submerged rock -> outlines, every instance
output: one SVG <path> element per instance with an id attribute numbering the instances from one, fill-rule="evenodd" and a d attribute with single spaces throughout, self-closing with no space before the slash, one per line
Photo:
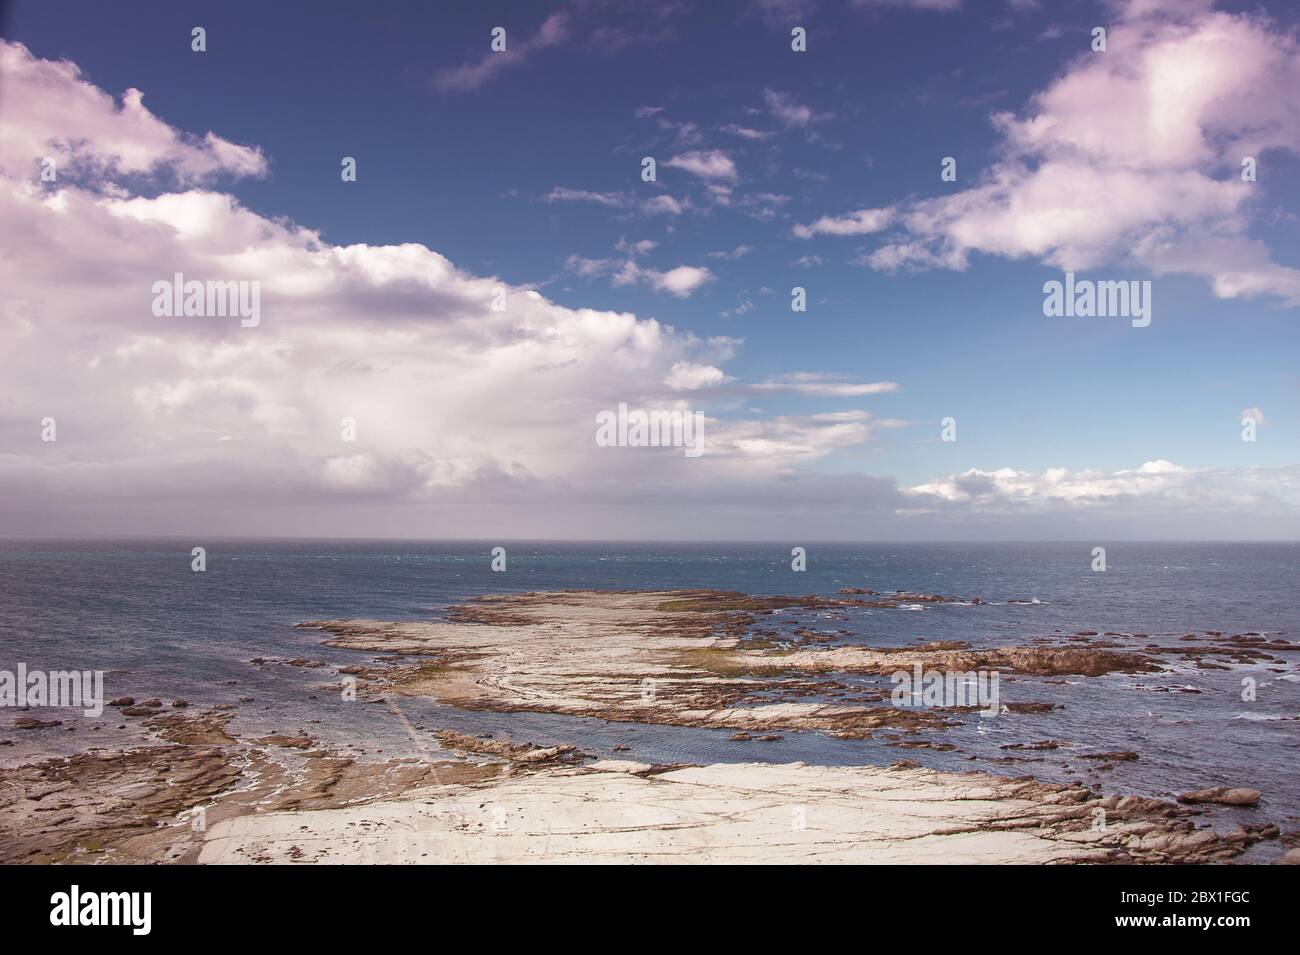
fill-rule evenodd
<path id="1" fill-rule="evenodd" d="M 1195 791 L 1183 794 L 1178 797 L 1179 801 L 1185 803 L 1208 803 L 1235 806 L 1256 806 L 1261 796 L 1260 791 L 1252 788 L 1218 786 Z"/>
<path id="2" fill-rule="evenodd" d="M 62 725 L 62 720 L 41 720 L 36 718 L 24 716 L 15 718 L 13 724 L 16 728 L 23 729 L 32 729 L 52 727 L 56 727 Z"/>

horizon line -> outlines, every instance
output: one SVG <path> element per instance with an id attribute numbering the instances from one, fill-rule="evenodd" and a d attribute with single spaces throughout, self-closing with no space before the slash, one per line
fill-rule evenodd
<path id="1" fill-rule="evenodd" d="M 1063 544 L 1271 544 L 1300 545 L 1300 539 L 1278 538 L 1137 538 L 1114 537 L 946 539 L 825 539 L 723 538 L 709 539 L 661 538 L 554 538 L 388 536 L 384 537 L 347 536 L 191 534 L 128 534 L 46 535 L 16 535 L 0 534 L 0 542 L 161 541 L 181 541 L 304 542 L 334 542 L 500 544 L 713 545 L 831 546 L 954 544 L 966 545 Z"/>

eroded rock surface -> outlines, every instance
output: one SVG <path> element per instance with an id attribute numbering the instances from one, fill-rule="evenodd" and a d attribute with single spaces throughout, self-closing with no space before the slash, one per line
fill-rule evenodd
<path id="1" fill-rule="evenodd" d="M 749 635 L 756 616 L 782 609 L 874 605 L 879 602 L 820 597 L 754 597 L 719 591 L 624 592 L 574 591 L 484 598 L 454 610 L 447 621 L 399 623 L 357 620 L 319 621 L 301 624 L 328 632 L 330 646 L 390 654 L 427 655 L 428 662 L 394 675 L 389 691 L 424 696 L 466 709 L 553 712 L 615 720 L 749 731 L 813 729 L 848 738 L 865 736 L 880 728 L 920 729 L 944 726 L 945 716 L 936 711 L 808 700 L 828 687 L 817 675 L 835 673 L 887 674 L 913 668 L 954 670 L 999 669 L 1011 673 L 1096 676 L 1116 672 L 1134 673 L 1160 669 L 1146 654 L 1073 646 L 1004 647 L 980 650 L 955 642 L 894 649 L 825 645 L 816 639 L 783 644 Z M 885 603 L 946 600 L 936 595 L 903 593 Z"/>
<path id="2" fill-rule="evenodd" d="M 594 761 L 570 744 L 538 745 L 438 729 L 439 755 L 367 763 L 325 749 L 310 732 L 263 728 L 249 739 L 229 735 L 227 706 L 196 714 L 180 704 L 123 697 L 112 703 L 153 736 L 146 746 L 34 762 L 0 776 L 0 861 L 409 862 L 485 861 L 700 862 L 1218 862 L 1279 831 L 1267 822 L 1218 833 L 1205 824 L 1215 810 L 1134 796 L 1102 796 L 1086 787 L 924 769 L 905 759 L 888 768 L 734 764 L 661 766 L 627 759 Z M 962 602 L 908 591 L 883 596 L 862 589 L 840 597 L 758 597 L 715 591 L 537 593 L 481 599 L 453 609 L 445 622 L 396 623 L 355 620 L 314 622 L 330 645 L 380 655 L 377 660 L 334 668 L 330 677 L 355 677 L 364 701 L 398 694 L 427 697 L 467 710 L 551 713 L 653 724 L 729 729 L 733 739 L 761 744 L 782 739 L 778 730 L 816 730 L 844 738 L 863 738 L 883 729 L 890 746 L 952 750 L 951 744 L 910 736 L 913 730 L 943 728 L 955 710 L 893 708 L 877 687 L 846 689 L 847 673 L 885 675 L 900 670 L 998 670 L 1009 675 L 1093 677 L 1158 671 L 1163 659 L 1252 661 L 1296 646 L 1253 634 L 1183 641 L 1186 651 L 1152 644 L 1137 650 L 1089 631 L 1032 640 L 1031 645 L 979 648 L 954 640 L 883 649 L 836 643 L 836 635 L 799 626 L 780 632 L 781 610 L 811 610 L 831 619 L 852 606 L 886 612 L 913 604 Z M 1220 788 L 1184 794 L 1188 802 L 1254 806 L 1258 791 Z M 1139 756 L 1118 750 L 1078 754 L 1107 767 Z M 1007 751 L 1051 750 L 1066 744 L 1044 740 L 1005 744 Z M 1010 713 L 1047 713 L 1059 703 L 1020 702 Z M 319 660 L 250 660 L 323 671 Z M 184 815 L 199 806 L 207 813 L 204 828 L 191 828 Z"/>
<path id="3" fill-rule="evenodd" d="M 307 813 L 246 815 L 220 824 L 209 833 L 198 858 L 202 863 L 289 862 L 304 858 L 331 863 L 521 863 L 525 862 L 664 863 L 928 863 L 1209 862 L 1227 859 L 1261 836 L 1243 829 L 1226 835 L 1195 827 L 1178 807 L 1156 800 L 1096 796 L 1080 788 L 903 767 L 817 767 L 800 764 L 726 764 L 655 771 L 645 764 L 609 761 L 586 767 L 513 775 L 478 785 L 432 787 L 361 807 Z"/>

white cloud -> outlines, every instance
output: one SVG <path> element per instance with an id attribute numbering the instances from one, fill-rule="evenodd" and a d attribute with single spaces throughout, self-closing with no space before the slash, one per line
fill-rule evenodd
<path id="1" fill-rule="evenodd" d="M 809 107 L 798 105 L 790 95 L 767 89 L 764 93 L 765 102 L 772 116 L 784 125 L 802 127 L 809 125 L 813 119 L 813 112 Z"/>
<path id="2" fill-rule="evenodd" d="M 859 445 L 871 440 L 879 425 L 867 411 L 849 410 L 802 416 L 779 416 L 764 420 L 714 425 L 709 433 L 710 453 L 720 457 L 741 458 L 753 465 L 761 462 L 780 463 L 783 467 L 795 462 L 811 462 L 835 451 Z"/>
<path id="3" fill-rule="evenodd" d="M 681 169 L 701 178 L 733 181 L 737 179 L 737 171 L 733 160 L 722 150 L 705 150 L 703 151 L 692 151 L 674 156 L 665 162 L 666 166 Z"/>
<path id="4" fill-rule="evenodd" d="M 1249 418 L 1254 420 L 1257 427 L 1262 427 L 1267 424 L 1264 414 L 1260 408 L 1256 406 L 1252 406 L 1243 409 L 1240 413 L 1239 420 Z"/>
<path id="5" fill-rule="evenodd" d="M 654 240 L 646 239 L 634 241 L 629 241 L 625 238 L 621 238 L 614 247 L 619 251 L 631 256 L 643 255 L 647 254 L 657 247 L 659 243 Z"/>
<path id="6" fill-rule="evenodd" d="M 193 514 L 246 533 L 343 496 L 396 504 L 500 492 L 502 483 L 557 486 L 615 478 L 652 479 L 654 464 L 634 455 L 598 454 L 593 442 L 595 412 L 623 401 L 647 403 L 669 399 L 684 382 L 708 385 L 737 345 L 723 336 L 705 340 L 631 313 L 565 307 L 499 277 L 472 275 L 423 245 L 333 245 L 310 228 L 256 214 L 225 193 L 196 188 L 139 195 L 66 181 L 40 184 L 38 160 L 51 140 L 76 143 L 77 154 L 124 171 L 193 174 L 244 168 L 244 158 L 227 167 L 156 117 L 129 116 L 67 64 L 33 63 L 26 50 L 3 43 L 0 82 L 9 93 L 34 74 L 42 76 L 40 111 L 7 106 L 0 180 L 0 339 L 5 398 L 0 430 L 0 525 L 33 529 L 87 517 L 101 529 L 119 520 L 183 528 Z M 260 282 L 261 324 L 244 329 L 237 318 L 156 318 L 153 285 L 180 272 L 191 281 Z M 606 274 L 631 264 L 633 280 L 682 298 L 713 278 L 707 269 L 685 265 L 661 271 L 623 262 L 574 258 L 569 267 L 583 274 Z M 40 421 L 49 415 L 58 421 L 58 442 L 40 441 Z M 341 420 L 356 419 L 358 441 L 342 441 Z M 652 242 L 623 242 L 627 255 L 644 255 Z M 498 287 L 505 290 L 505 311 L 491 308 Z M 328 534 L 329 524 L 296 524 Z"/>
<path id="7" fill-rule="evenodd" d="M 770 221 L 781 215 L 784 208 L 792 198 L 788 195 L 767 192 L 742 195 L 735 204 L 737 209 L 760 221 Z"/>
<path id="8" fill-rule="evenodd" d="M 655 288 L 679 297 L 687 297 L 703 285 L 714 279 L 714 275 L 707 267 L 680 266 L 663 272 L 641 269 L 640 276 L 646 280 Z"/>
<path id="9" fill-rule="evenodd" d="M 742 419 L 722 415 L 745 386 L 729 384 L 726 369 L 740 343 L 727 337 L 703 338 L 627 312 L 562 306 L 501 276 L 471 274 L 422 244 L 332 244 L 311 228 L 253 212 L 209 182 L 213 176 L 265 172 L 262 153 L 214 137 L 192 138 L 88 85 L 72 65 L 32 60 L 26 50 L 0 42 L 0 83 L 6 91 L 6 122 L 0 128 L 0 378 L 0 523 L 9 533 L 120 533 L 377 535 L 662 536 L 908 535 L 900 512 L 932 513 L 935 533 L 950 537 L 968 514 L 1036 512 L 1038 496 L 1005 491 L 981 499 L 974 471 L 900 491 L 889 478 L 816 472 L 901 423 L 856 410 Z M 1297 468 L 1212 473 L 1154 463 L 1114 481 L 1169 490 L 1138 495 L 1137 514 L 1172 507 L 1182 534 L 1213 505 L 1234 534 L 1253 518 L 1265 534 L 1296 533 Z M 594 414 L 622 403 L 683 408 L 686 401 L 708 414 L 704 457 L 595 448 Z M 237 320 L 154 317 L 152 285 L 178 272 L 190 279 L 261 282 L 262 322 L 242 329 Z M 660 272 L 633 261 L 651 250 L 630 240 L 619 259 L 572 259 L 570 271 L 637 283 L 685 296 L 713 278 L 709 270 L 686 265 Z M 755 390 L 839 398 L 884 393 L 893 384 L 802 373 L 761 382 Z M 40 184 L 38 159 L 58 142 L 97 176 Z M 1010 473 L 1006 487 L 1084 487 L 1107 476 Z M 15 106 L 13 71 L 41 77 L 39 110 Z M 172 179 L 137 195 L 106 177 L 142 173 Z M 58 420 L 58 442 L 40 441 L 40 421 L 48 415 Z M 341 440 L 343 417 L 357 420 L 357 442 Z M 503 313 L 490 307 L 497 287 L 507 292 Z M 1053 507 L 1076 507 L 1059 489 Z M 1087 501 L 1126 500 L 1096 492 Z M 960 476 L 965 490 L 942 492 Z"/>
<path id="10" fill-rule="evenodd" d="M 45 156 L 55 160 L 59 177 L 98 186 L 105 180 L 128 174 L 170 174 L 182 185 L 198 184 L 221 174 L 236 176 L 261 176 L 268 170 L 266 161 L 259 149 L 236 145 L 210 132 L 202 137 L 186 135 L 161 121 L 144 106 L 142 92 L 128 88 L 119 102 L 84 79 L 78 67 L 70 62 L 35 58 L 24 45 L 0 40 L 0 74 L 4 79 L 4 120 L 0 124 L 0 174 L 19 179 L 35 179 L 41 172 L 40 162 Z"/>
<path id="11" fill-rule="evenodd" d="M 915 202 L 900 210 L 899 220 L 906 234 L 863 259 L 876 268 L 928 267 L 965 268 L 972 253 L 1035 258 L 1070 271 L 1134 260 L 1157 274 L 1175 272 L 1205 276 L 1218 297 L 1272 295 L 1300 306 L 1300 270 L 1273 262 L 1267 247 L 1247 234 L 1254 214 L 1266 211 L 1267 177 L 1256 183 L 1241 181 L 1242 157 L 1266 158 L 1270 150 L 1300 151 L 1300 51 L 1293 35 L 1274 31 L 1267 20 L 1256 16 L 1203 11 L 1204 4 L 1127 3 L 1123 20 L 1110 28 L 1106 54 L 1082 53 L 1054 83 L 1033 97 L 1024 115 L 999 114 L 993 118 L 1003 137 L 1002 158 L 969 189 Z"/>
<path id="12" fill-rule="evenodd" d="M 677 362 L 672 367 L 664 380 L 665 385 L 675 391 L 688 391 L 714 387 L 724 383 L 729 379 L 718 367 L 687 362 Z"/>
<path id="13" fill-rule="evenodd" d="M 746 244 L 742 244 L 729 251 L 723 250 L 715 251 L 708 253 L 706 257 L 730 260 L 738 259 L 754 251 L 754 247 Z"/>
<path id="14" fill-rule="evenodd" d="M 621 239 L 615 248 L 624 253 L 623 258 L 587 258 L 574 254 L 566 258 L 565 271 L 583 278 L 608 276 L 614 286 L 646 285 L 657 291 L 665 292 L 679 298 L 688 297 L 703 285 L 713 280 L 715 276 L 708 268 L 682 265 L 666 270 L 660 270 L 639 264 L 635 258 L 652 250 L 657 244 L 647 239 L 632 245 Z"/>
<path id="15" fill-rule="evenodd" d="M 898 383 L 889 381 L 862 383 L 838 380 L 833 376 L 823 373 L 796 372 L 767 379 L 752 386 L 754 391 L 786 392 L 814 396 L 841 397 L 855 397 L 896 392 L 899 387 Z"/>
<path id="16" fill-rule="evenodd" d="M 577 254 L 570 254 L 565 261 L 565 271 L 582 278 L 590 278 L 607 274 L 615 267 L 616 263 L 614 259 L 606 258 L 598 259 L 581 256 Z"/>
<path id="17" fill-rule="evenodd" d="M 767 139 L 771 137 L 773 133 L 766 131 L 759 130 L 737 124 L 729 124 L 721 127 L 722 131 L 740 138 L 752 141 L 759 141 Z"/>
<path id="18" fill-rule="evenodd" d="M 1108 0 L 1107 5 L 1111 8 L 1123 19 L 1138 19 L 1156 15 L 1166 14 L 1183 15 L 1208 11 L 1215 5 L 1215 0 Z"/>
<path id="19" fill-rule="evenodd" d="M 1234 469 L 1187 468 L 1164 460 L 1152 460 L 1135 469 L 1104 472 L 1093 469 L 1074 471 L 1056 467 L 1040 473 L 1004 468 L 992 471 L 973 468 L 904 489 L 913 511 L 944 510 L 954 507 L 986 514 L 1093 511 L 1099 513 L 1155 511 L 1234 511 L 1263 514 L 1288 513 L 1293 521 L 1300 503 L 1300 470 L 1294 467 Z"/>
<path id="20" fill-rule="evenodd" d="M 641 210 L 648 215 L 666 214 L 671 215 L 680 215 L 684 210 L 684 204 L 668 194 L 662 194 L 641 202 Z"/>
<path id="21" fill-rule="evenodd" d="M 818 115 L 809 107 L 799 104 L 792 95 L 769 89 L 764 89 L 764 102 L 771 116 L 785 126 L 791 128 L 809 128 L 814 122 L 829 118 L 825 115 Z"/>
<path id="22" fill-rule="evenodd" d="M 720 312 L 721 317 L 736 317 L 745 315 L 755 310 L 756 306 L 753 302 L 746 294 L 742 293 L 741 300 L 738 305 L 730 309 L 725 309 Z"/>
<path id="23" fill-rule="evenodd" d="M 613 208 L 619 208 L 626 204 L 626 196 L 616 192 L 601 192 L 572 189 L 564 187 L 554 187 L 543 199 L 546 203 L 567 202 L 589 202 Z"/>
<path id="24" fill-rule="evenodd" d="M 792 229 L 795 236 L 806 239 L 818 234 L 841 236 L 869 234 L 880 231 L 888 227 L 893 220 L 895 214 L 893 208 L 867 208 L 838 217 L 824 216 L 809 225 L 796 224 Z"/>
<path id="25" fill-rule="evenodd" d="M 456 67 L 440 69 L 435 75 L 433 81 L 434 87 L 443 92 L 458 92 L 478 89 L 510 67 L 521 65 L 539 51 L 556 45 L 564 41 L 569 35 L 569 20 L 565 13 L 559 12 L 550 15 L 532 36 L 525 39 L 517 39 L 507 30 L 507 49 L 499 52 L 489 51 L 480 58 Z"/>
<path id="26" fill-rule="evenodd" d="M 633 207 L 634 199 L 626 193 L 615 191 L 604 192 L 563 187 L 555 187 L 541 199 L 548 204 L 566 202 L 591 203 L 614 209 L 621 209 Z M 664 215 L 674 216 L 682 214 L 689 206 L 688 202 L 680 201 L 668 194 L 660 194 L 634 204 L 642 214 L 649 216 Z"/>

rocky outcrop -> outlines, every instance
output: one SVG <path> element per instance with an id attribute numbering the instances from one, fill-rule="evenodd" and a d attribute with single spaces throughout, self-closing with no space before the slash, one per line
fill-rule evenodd
<path id="1" fill-rule="evenodd" d="M 163 739 L 158 744 L 118 751 L 91 751 L 12 768 L 0 773 L 0 862 L 73 862 L 158 825 L 230 788 L 240 776 L 232 753 L 223 745 L 192 745 L 184 733 L 173 739 Z M 210 725 L 200 730 L 204 735 L 220 734 L 220 725 Z"/>
<path id="2" fill-rule="evenodd" d="M 1180 802 L 1192 804 L 1201 803 L 1207 803 L 1232 806 L 1256 806 L 1261 796 L 1260 791 L 1252 788 L 1219 786 L 1199 790 L 1183 794 L 1178 797 Z"/>
<path id="3" fill-rule="evenodd" d="M 937 710 L 823 701 L 827 695 L 843 695 L 844 686 L 814 675 L 842 673 L 888 674 L 911 668 L 954 670 L 996 669 L 1007 673 L 1090 676 L 1158 670 L 1160 666 L 1145 654 L 1079 646 L 1037 646 L 978 649 L 957 641 L 938 641 L 904 649 L 833 645 L 831 636 L 799 629 L 786 641 L 755 633 L 757 619 L 780 608 L 829 609 L 865 605 L 863 601 L 824 597 L 753 596 L 727 591 L 686 590 L 657 592 L 568 591 L 481 598 L 453 613 L 447 622 L 317 621 L 300 625 L 327 631 L 331 646 L 396 655 L 424 655 L 425 663 L 398 669 L 373 689 L 425 696 L 467 709 L 549 712 L 614 720 L 725 729 L 750 733 L 810 729 L 845 738 L 863 738 L 886 726 L 907 731 L 948 726 L 949 715 Z M 949 598 L 901 591 L 884 603 L 945 602 Z M 1020 704 L 1018 712 L 1038 712 L 1050 704 Z"/>
<path id="4" fill-rule="evenodd" d="M 901 762 L 890 768 L 754 764 L 660 767 L 623 760 L 606 760 L 587 767 L 526 771 L 467 786 L 443 786 L 408 793 L 398 799 L 318 812 L 265 813 L 220 823 L 209 832 L 199 862 L 291 862 L 294 847 L 310 843 L 321 862 L 428 863 L 465 862 L 705 863 L 810 862 L 921 864 L 1065 863 L 1074 862 L 1206 863 L 1226 860 L 1265 836 L 1242 828 L 1225 834 L 1194 827 L 1186 811 L 1170 803 L 1135 797 L 1100 797 L 1081 787 L 1006 780 L 982 774 L 938 773 Z"/>

